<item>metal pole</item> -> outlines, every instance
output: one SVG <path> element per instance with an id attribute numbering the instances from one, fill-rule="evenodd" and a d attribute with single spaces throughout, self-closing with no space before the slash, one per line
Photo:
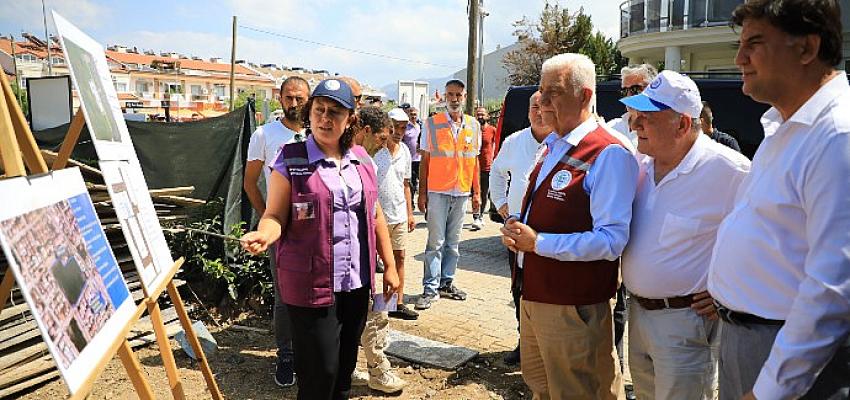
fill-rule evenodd
<path id="1" fill-rule="evenodd" d="M 478 40 L 480 16 L 479 15 L 479 0 L 471 0 L 469 3 L 469 28 L 468 49 L 467 72 L 467 80 L 466 84 L 467 92 L 466 114 L 474 115 L 474 110 L 476 103 L 478 80 L 478 62 L 477 58 L 478 48 Z"/>
<path id="2" fill-rule="evenodd" d="M 22 91 L 20 75 L 17 66 L 16 52 L 15 45 L 14 36 L 10 34 L 10 39 L 9 37 L 11 47 L 13 63 L 13 71 L 15 75 L 15 84 L 17 90 L 16 95 L 19 106 L 22 106 Z"/>
<path id="3" fill-rule="evenodd" d="M 235 100 L 235 77 L 234 79 L 235 73 L 236 49 L 237 31 L 237 17 L 233 15 L 232 24 L 232 42 L 231 55 L 230 82 L 230 104 L 229 109 L 231 112 L 234 108 Z"/>
<path id="4" fill-rule="evenodd" d="M 48 32 L 46 14 L 46 9 L 44 0 L 42 0 L 43 23 L 44 27 L 46 41 L 47 51 L 47 58 L 48 76 L 52 76 L 52 69 L 51 52 L 50 48 L 51 44 L 50 38 Z"/>
<path id="5" fill-rule="evenodd" d="M 478 59 L 478 88 L 477 86 L 479 106 L 484 106 L 484 98 L 483 89 L 484 85 L 483 66 L 483 36 L 484 24 L 483 26 L 484 19 L 488 14 L 483 10 L 484 0 L 480 0 L 481 9 L 479 10 L 480 14 L 479 27 L 479 36 Z"/>

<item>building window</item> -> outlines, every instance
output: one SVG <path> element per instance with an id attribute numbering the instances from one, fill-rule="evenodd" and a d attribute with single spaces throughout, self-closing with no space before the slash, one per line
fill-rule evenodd
<path id="1" fill-rule="evenodd" d="M 145 81 L 136 81 L 135 87 L 135 91 L 138 93 L 145 93 L 149 92 L 151 88 L 151 84 L 149 82 Z"/>
<path id="2" fill-rule="evenodd" d="M 215 84 L 213 90 L 214 88 L 214 94 L 219 98 L 227 96 L 226 91 L 226 86 L 222 84 Z"/>
<path id="3" fill-rule="evenodd" d="M 30 62 L 34 63 L 39 61 L 38 57 L 28 53 L 24 53 L 20 54 L 17 54 L 16 57 L 18 61 L 25 62 Z"/>
<path id="4" fill-rule="evenodd" d="M 115 82 L 115 87 L 117 92 L 122 93 L 126 93 L 127 91 L 127 87 L 128 87 L 127 83 L 123 82 Z"/>
<path id="5" fill-rule="evenodd" d="M 199 96 L 203 95 L 202 90 L 202 86 L 200 85 L 190 85 L 191 95 L 195 96 Z"/>
<path id="6" fill-rule="evenodd" d="M 57 56 L 53 56 L 49 59 L 51 60 L 51 64 L 57 65 L 61 64 L 65 64 L 65 62 L 64 58 Z"/>

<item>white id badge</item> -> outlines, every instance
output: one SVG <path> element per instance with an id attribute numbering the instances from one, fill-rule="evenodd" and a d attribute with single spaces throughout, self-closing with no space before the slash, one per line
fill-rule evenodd
<path id="1" fill-rule="evenodd" d="M 297 202 L 292 204 L 294 220 L 306 220 L 315 218 L 315 208 L 313 202 Z"/>

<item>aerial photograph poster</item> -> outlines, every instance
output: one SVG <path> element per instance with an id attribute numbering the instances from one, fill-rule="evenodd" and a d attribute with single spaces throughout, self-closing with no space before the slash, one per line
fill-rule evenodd
<path id="1" fill-rule="evenodd" d="M 78 93 L 87 125 L 99 159 L 104 160 L 127 160 L 137 158 L 124 120 L 103 47 L 98 43 L 55 12 L 53 12 L 53 17 L 67 61 L 74 87 Z"/>
<path id="2" fill-rule="evenodd" d="M 78 168 L 70 168 L 39 176 L 17 178 L 0 181 L 0 198 L 4 199 L 4 207 L 0 208 L 0 242 L 5 256 L 59 371 L 71 393 L 76 392 L 104 357 L 112 357 L 107 351 L 111 344 L 120 339 L 125 327 L 131 322 L 136 308 L 118 264 L 104 233 Z"/>

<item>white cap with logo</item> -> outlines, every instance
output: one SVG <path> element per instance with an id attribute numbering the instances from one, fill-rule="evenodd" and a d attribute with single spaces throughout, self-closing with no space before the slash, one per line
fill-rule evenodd
<path id="1" fill-rule="evenodd" d="M 622 104 L 639 111 L 649 112 L 662 111 L 666 109 L 670 109 L 693 118 L 698 118 L 702 109 L 702 102 L 698 87 L 691 78 L 670 70 L 665 70 L 658 75 L 642 93 L 621 99 Z"/>

